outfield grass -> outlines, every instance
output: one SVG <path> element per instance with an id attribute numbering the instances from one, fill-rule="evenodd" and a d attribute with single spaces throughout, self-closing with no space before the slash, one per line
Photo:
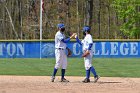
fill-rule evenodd
<path id="1" fill-rule="evenodd" d="M 0 75 L 24 75 L 29 76 L 27 75 L 38 76 L 49 76 L 52 74 L 55 62 L 55 59 L 53 58 L 46 59 L 48 58 L 44 59 L 8 59 L 0 59 Z M 111 58 L 94 58 L 93 60 L 93 64 L 95 68 L 99 74 L 100 76 L 117 77 L 140 77 L 140 59 L 138 58 L 125 58 L 121 59 Z M 71 76 L 85 76 L 85 72 L 83 59 L 81 58 L 69 58 L 68 61 L 68 68 L 66 74 L 66 75 Z M 61 71 L 60 69 L 57 74 L 58 75 L 60 75 Z"/>

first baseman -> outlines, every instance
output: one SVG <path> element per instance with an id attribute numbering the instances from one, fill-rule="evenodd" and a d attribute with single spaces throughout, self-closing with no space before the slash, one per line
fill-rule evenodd
<path id="1" fill-rule="evenodd" d="M 82 82 L 86 83 L 90 82 L 90 70 L 93 74 L 95 79 L 94 82 L 97 82 L 99 78 L 99 77 L 96 72 L 93 66 L 92 65 L 92 60 L 93 52 L 91 48 L 92 48 L 93 44 L 92 36 L 90 34 L 90 27 L 89 26 L 85 26 L 84 28 L 83 26 L 83 32 L 84 38 L 81 42 L 79 39 L 77 35 L 75 35 L 76 41 L 81 45 L 82 45 L 83 54 L 82 57 L 84 57 L 84 63 L 86 71 L 86 77 Z"/>
<path id="2" fill-rule="evenodd" d="M 57 33 L 55 35 L 55 54 L 56 62 L 52 76 L 51 81 L 54 82 L 56 73 L 57 73 L 58 68 L 62 67 L 60 68 L 62 68 L 61 71 L 61 82 L 70 82 L 64 78 L 65 74 L 65 71 L 67 67 L 67 62 L 66 47 L 67 49 L 66 43 L 68 43 L 69 42 L 71 38 L 75 36 L 75 34 L 74 34 L 70 37 L 66 39 L 64 33 L 65 29 L 65 25 L 61 23 L 57 25 L 58 29 L 59 29 Z"/>

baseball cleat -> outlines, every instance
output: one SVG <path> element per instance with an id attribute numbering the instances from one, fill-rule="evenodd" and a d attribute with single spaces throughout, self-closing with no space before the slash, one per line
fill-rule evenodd
<path id="1" fill-rule="evenodd" d="M 90 79 L 86 78 L 81 82 L 86 83 L 90 82 Z"/>
<path id="2" fill-rule="evenodd" d="M 70 82 L 64 78 L 60 80 L 62 81 L 60 82 Z"/>
<path id="3" fill-rule="evenodd" d="M 51 81 L 52 82 L 54 82 L 55 78 L 56 77 L 52 76 Z"/>
<path id="4" fill-rule="evenodd" d="M 96 83 L 100 77 L 101 76 L 96 75 L 98 76 L 95 76 L 94 81 L 94 83 Z"/>

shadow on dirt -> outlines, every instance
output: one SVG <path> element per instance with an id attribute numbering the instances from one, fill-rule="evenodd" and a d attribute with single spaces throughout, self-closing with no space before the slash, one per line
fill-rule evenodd
<path id="1" fill-rule="evenodd" d="M 100 84 L 111 83 L 121 83 L 123 82 L 119 82 L 111 81 L 104 81 L 106 82 L 102 81 L 101 81 L 96 82 Z M 94 83 L 94 82 L 93 81 L 93 83 Z"/>

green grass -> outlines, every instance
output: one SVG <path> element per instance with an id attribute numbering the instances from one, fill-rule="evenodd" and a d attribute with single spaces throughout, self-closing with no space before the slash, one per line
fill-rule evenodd
<path id="1" fill-rule="evenodd" d="M 29 76 L 27 75 L 36 76 L 49 76 L 52 74 L 55 62 L 55 59 L 53 58 L 46 59 L 48 58 L 44 59 L 8 59 L 0 59 L 0 75 L 22 75 Z M 93 65 L 95 68 L 97 72 L 100 76 L 117 77 L 140 77 L 140 59 L 138 58 L 124 58 L 120 59 L 112 58 L 94 58 L 93 61 Z M 84 63 L 82 58 L 69 58 L 68 61 L 68 68 L 66 74 L 66 75 L 71 76 L 85 76 L 85 72 Z M 57 75 L 61 75 L 61 71 L 60 68 L 57 74 Z"/>

